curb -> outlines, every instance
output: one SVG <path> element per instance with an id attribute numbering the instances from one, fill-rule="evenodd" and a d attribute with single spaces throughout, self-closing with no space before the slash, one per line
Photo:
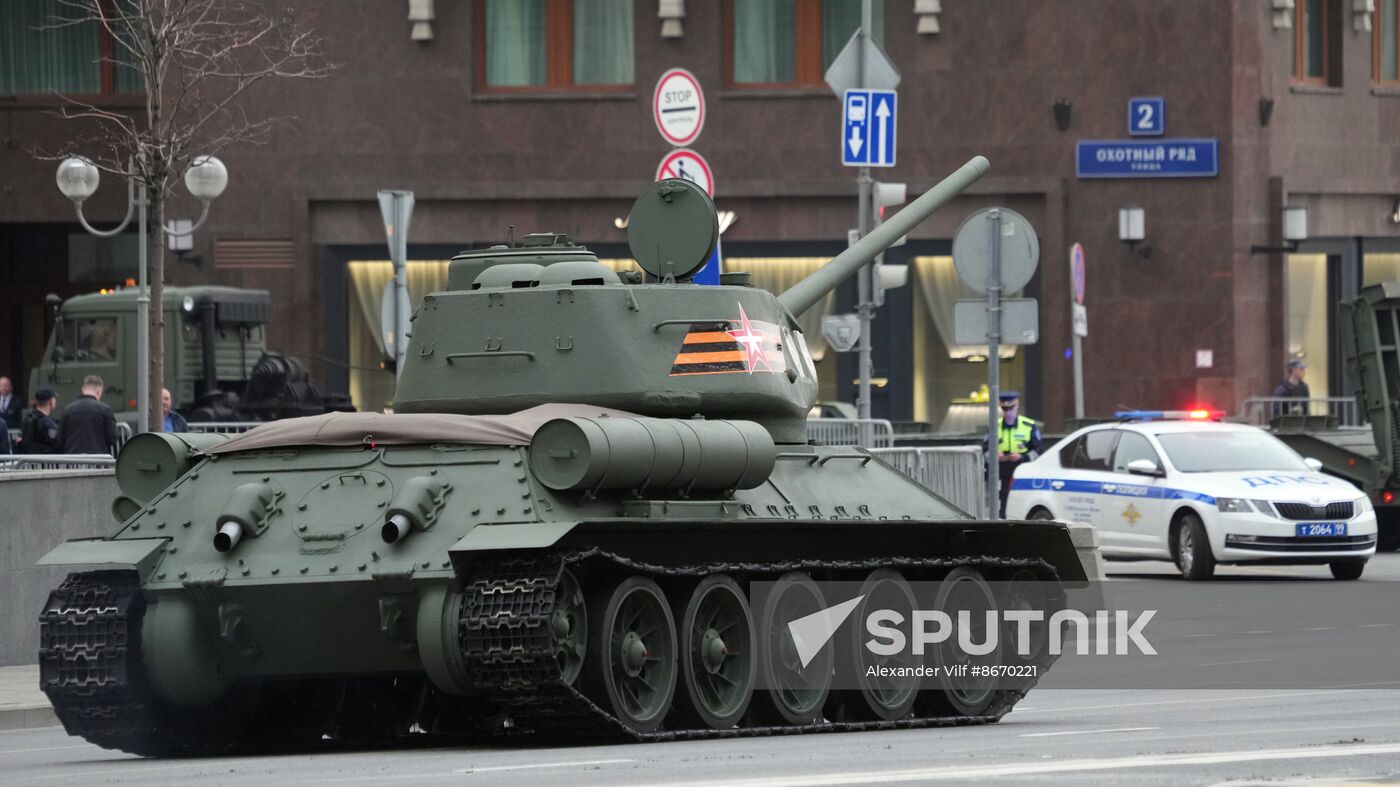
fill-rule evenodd
<path id="1" fill-rule="evenodd" d="M 51 705 L 29 707 L 0 709 L 0 731 L 39 728 L 61 726 Z"/>

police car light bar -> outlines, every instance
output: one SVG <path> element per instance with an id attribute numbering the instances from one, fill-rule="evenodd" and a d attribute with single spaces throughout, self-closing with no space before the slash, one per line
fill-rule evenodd
<path id="1" fill-rule="evenodd" d="M 1128 410 L 1115 412 L 1115 418 L 1121 420 L 1206 420 L 1217 421 L 1224 418 L 1225 412 L 1221 410 L 1192 409 L 1194 410 Z"/>

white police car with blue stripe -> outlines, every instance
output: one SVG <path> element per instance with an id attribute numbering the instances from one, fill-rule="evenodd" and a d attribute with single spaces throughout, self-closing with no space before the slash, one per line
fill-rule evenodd
<path id="1" fill-rule="evenodd" d="M 1336 579 L 1358 579 L 1377 546 L 1377 519 L 1368 497 L 1348 482 L 1319 472 L 1320 463 L 1304 458 L 1269 433 L 1252 426 L 1211 421 L 1220 414 L 1206 411 L 1138 411 L 1118 414 L 1124 421 L 1087 427 L 1070 434 L 1037 459 L 1017 467 L 1007 501 L 1007 519 L 1054 519 L 1094 525 L 1099 534 L 1104 559 L 1165 559 L 1174 561 L 1187 580 L 1211 578 L 1217 564 L 1255 562 L 1329 565 Z"/>

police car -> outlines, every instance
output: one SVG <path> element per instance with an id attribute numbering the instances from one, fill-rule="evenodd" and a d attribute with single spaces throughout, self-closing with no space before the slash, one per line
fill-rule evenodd
<path id="1" fill-rule="evenodd" d="M 1218 422 L 1219 411 L 1136 411 L 1119 414 L 1120 422 L 1091 426 L 1072 433 L 1035 460 L 1017 467 L 1007 501 L 1007 519 L 1055 519 L 1090 524 L 1098 531 L 1103 556 L 1108 559 L 1165 559 L 1174 561 L 1188 581 L 1211 578 L 1217 564 L 1255 562 L 1328 565 L 1336 579 L 1359 579 L 1377 544 L 1377 520 L 1370 501 L 1356 486 L 1319 472 L 1320 462 L 1304 458 L 1269 433 L 1252 426 Z"/>

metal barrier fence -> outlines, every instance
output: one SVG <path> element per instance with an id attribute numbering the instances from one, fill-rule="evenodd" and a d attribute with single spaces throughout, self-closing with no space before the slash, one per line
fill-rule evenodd
<path id="1" fill-rule="evenodd" d="M 984 455 L 982 447 L 969 445 L 911 448 L 874 448 L 872 453 L 912 479 L 978 519 L 987 519 Z"/>
<path id="2" fill-rule="evenodd" d="M 861 438 L 863 431 L 869 434 L 869 440 L 863 444 L 873 448 L 885 448 L 892 447 L 894 443 L 894 431 L 890 420 L 877 419 L 808 418 L 806 430 L 807 438 L 811 442 L 827 445 L 863 445 Z"/>
<path id="3" fill-rule="evenodd" d="M 1338 426 L 1349 427 L 1359 427 L 1367 424 L 1365 413 L 1360 410 L 1354 397 L 1332 397 L 1307 399 L 1271 397 L 1252 397 L 1244 401 L 1243 416 L 1246 422 L 1258 426 L 1266 426 L 1273 418 L 1283 415 L 1315 416 L 1335 418 Z"/>
<path id="4" fill-rule="evenodd" d="M 262 422 L 193 422 L 188 424 L 188 432 L 228 434 L 237 434 L 242 433 L 262 424 Z M 117 446 L 118 452 L 133 435 L 133 429 L 130 423 L 117 422 Z M 14 460 L 37 458 L 41 460 L 55 455 L 14 455 Z M 19 429 L 10 429 L 11 446 L 13 446 L 20 433 Z M 0 453 L 0 462 L 10 463 L 10 458 Z M 82 465 L 88 467 L 94 465 Z"/>
<path id="5" fill-rule="evenodd" d="M 34 454 L 32 455 L 18 455 L 0 456 L 0 471 L 35 470 L 66 470 L 104 468 L 114 467 L 116 459 L 112 456 L 107 454 L 78 454 L 64 455 L 52 454 L 46 455 Z"/>

